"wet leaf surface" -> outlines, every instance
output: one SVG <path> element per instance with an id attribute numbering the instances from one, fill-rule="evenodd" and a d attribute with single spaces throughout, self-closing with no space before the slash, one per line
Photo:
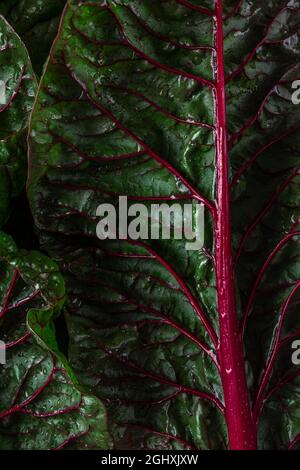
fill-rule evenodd
<path id="1" fill-rule="evenodd" d="M 299 76 L 299 1 L 223 2 L 224 20 L 214 18 L 214 1 L 97 1 L 81 2 L 73 0 L 69 4 L 42 82 L 31 125 L 29 197 L 43 246 L 58 261 L 65 276 L 69 296 L 67 315 L 71 341 L 70 356 L 72 365 L 86 385 L 101 398 L 107 400 L 111 426 L 117 448 L 188 449 L 220 449 L 228 447 L 226 406 L 221 379 L 233 373 L 224 367 L 218 350 L 219 340 L 228 341 L 220 329 L 223 317 L 216 304 L 224 294 L 215 285 L 220 282 L 216 266 L 222 265 L 215 228 L 221 214 L 215 204 L 220 190 L 220 175 L 232 192 L 232 230 L 226 234 L 233 244 L 240 335 L 245 337 L 247 377 L 260 448 L 286 448 L 297 443 L 300 404 L 298 370 L 292 365 L 290 343 L 298 331 L 299 231 L 299 108 L 291 104 L 291 82 Z M 202 202 L 205 206 L 205 247 L 199 252 L 186 251 L 182 240 L 154 240 L 143 242 L 100 242 L 96 236 L 96 208 L 102 202 L 117 203 L 118 195 L 127 195 L 131 202 Z M 221 53 L 216 41 L 223 27 L 226 86 L 221 89 L 218 66 Z M 217 144 L 227 138 L 231 172 L 229 179 L 220 166 L 220 151 Z M 226 91 L 227 119 L 226 137 L 217 116 L 219 95 Z"/>

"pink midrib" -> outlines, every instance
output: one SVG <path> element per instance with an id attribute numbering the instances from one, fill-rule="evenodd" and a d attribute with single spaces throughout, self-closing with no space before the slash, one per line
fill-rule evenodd
<path id="1" fill-rule="evenodd" d="M 231 243 L 230 200 L 229 169 L 227 143 L 226 110 L 223 36 L 222 0 L 217 0 L 216 5 L 215 31 L 216 51 L 216 83 L 215 92 L 216 134 L 216 168 L 217 178 L 216 199 L 217 207 L 215 225 L 215 249 L 217 293 L 220 333 L 220 341 L 218 354 L 221 365 L 221 376 L 224 394 L 225 409 L 229 440 L 229 447 L 233 450 L 256 450 L 256 431 L 251 411 L 245 371 L 244 355 L 241 336 L 239 332 L 236 305 L 236 296 L 234 284 L 233 265 Z"/>

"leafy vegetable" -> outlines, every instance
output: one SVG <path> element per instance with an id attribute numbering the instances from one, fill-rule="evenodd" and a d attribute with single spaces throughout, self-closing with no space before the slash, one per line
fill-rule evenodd
<path id="1" fill-rule="evenodd" d="M 35 70 L 38 75 L 42 72 L 42 68 L 48 56 L 49 50 L 56 35 L 62 10 L 65 4 L 65 0 L 0 0 L 0 12 L 15 29 L 25 43 L 30 55 Z"/>
<path id="2" fill-rule="evenodd" d="M 64 302 L 65 294 L 64 282 L 55 263 L 51 261 L 45 256 L 37 252 L 18 251 L 12 239 L 1 231 L 0 236 L 0 270 L 1 274 L 0 295 L 1 308 L 0 313 L 1 338 L 6 344 L 7 352 L 6 365 L 0 367 L 0 449 L 63 449 L 110 448 L 110 442 L 105 427 L 106 420 L 102 402 L 81 390 L 63 355 L 59 352 L 55 337 L 54 318 L 59 314 Z"/>
<path id="3" fill-rule="evenodd" d="M 22 42 L 4 18 L 0 16 L 0 227 L 4 224 L 9 214 L 10 202 L 11 198 L 17 195 L 24 187 L 26 175 L 26 135 L 23 130 L 27 127 L 29 114 L 32 108 L 36 90 L 36 84 L 34 75 L 28 54 Z"/>
<path id="4" fill-rule="evenodd" d="M 44 248 L 59 261 L 68 289 L 67 315 L 71 344 L 70 355 L 73 368 L 88 387 L 101 398 L 107 400 L 111 426 L 117 448 L 217 449 L 292 448 L 299 442 L 299 372 L 290 361 L 290 343 L 300 332 L 296 313 L 299 302 L 299 111 L 290 100 L 291 82 L 299 76 L 299 1 L 273 0 L 263 4 L 259 1 L 138 0 L 70 1 L 44 74 L 31 124 L 29 197 Z M 206 205 L 205 248 L 198 252 L 187 252 L 180 240 L 100 242 L 96 237 L 96 207 L 102 202 L 115 202 L 123 193 L 133 201 L 198 201 Z M 230 227 L 230 190 L 232 195 L 232 223 Z"/>

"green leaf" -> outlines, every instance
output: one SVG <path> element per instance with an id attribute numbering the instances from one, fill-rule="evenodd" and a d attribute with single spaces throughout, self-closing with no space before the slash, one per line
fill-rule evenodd
<path id="1" fill-rule="evenodd" d="M 29 115 L 33 106 L 36 90 L 36 82 L 28 54 L 23 43 L 11 27 L 1 15 L 0 18 L 0 227 L 4 224 L 9 214 L 11 198 L 17 196 L 23 188 L 25 183 L 27 161 L 26 154 L 27 150 L 25 129 L 27 127 Z"/>
<path id="2" fill-rule="evenodd" d="M 6 344 L 6 363 L 0 366 L 0 449 L 13 450 L 56 449 L 106 449 L 110 447 L 110 441 L 106 429 L 106 418 L 103 405 L 98 399 L 84 391 L 76 379 L 65 358 L 58 349 L 55 333 L 54 318 L 59 315 L 65 300 L 65 290 L 63 278 L 58 271 L 57 265 L 43 254 L 36 252 L 19 251 L 10 237 L 0 232 L 0 271 L 1 275 L 0 292 L 0 317 L 1 357 L 3 358 L 3 345 Z"/>
<path id="3" fill-rule="evenodd" d="M 268 2 L 175 0 L 165 2 L 149 0 L 127 0 L 88 1 L 70 0 L 41 85 L 31 124 L 29 197 L 43 247 L 58 261 L 65 277 L 68 293 L 67 316 L 70 338 L 70 359 L 75 372 L 97 396 L 108 400 L 111 426 L 117 448 L 188 449 L 222 449 L 285 448 L 293 446 L 300 430 L 298 415 L 300 411 L 298 371 L 291 361 L 291 340 L 299 329 L 297 284 L 299 280 L 299 110 L 291 101 L 292 81 L 299 76 L 299 2 L 274 0 Z M 119 195 L 128 195 L 130 204 L 142 202 L 148 206 L 159 199 L 167 203 L 202 202 L 205 206 L 205 247 L 199 251 L 187 251 L 183 240 L 101 241 L 96 238 L 96 209 L 103 201 L 118 206 Z M 280 343 L 284 355 L 276 354 L 268 370 L 273 347 Z M 230 229 L 229 192 L 232 196 L 232 225 Z M 282 239 L 284 250 L 274 249 Z M 244 335 L 246 358 L 241 347 Z M 227 125 L 225 121 L 225 94 L 227 107 Z"/>
<path id="4" fill-rule="evenodd" d="M 0 0 L 0 14 L 4 16 L 22 38 L 28 50 L 36 73 L 40 76 L 44 64 L 47 58 L 53 41 L 57 33 L 60 17 L 65 4 L 65 0 Z"/>

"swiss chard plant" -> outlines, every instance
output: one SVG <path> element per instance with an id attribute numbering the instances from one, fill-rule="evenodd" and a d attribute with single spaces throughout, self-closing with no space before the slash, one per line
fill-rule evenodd
<path id="1" fill-rule="evenodd" d="M 2 310 L 0 316 L 1 338 L 9 345 L 7 365 L 1 370 L 6 389 L 1 389 L 0 432 L 4 448 L 111 448 L 111 441 L 116 449 L 297 449 L 300 444 L 300 370 L 292 359 L 294 341 L 300 338 L 299 302 L 300 298 L 300 108 L 291 100 L 294 83 L 300 79 L 300 2 L 296 0 L 68 0 L 41 78 L 30 119 L 28 138 L 28 197 L 42 251 L 51 256 L 17 250 L 10 239 L 1 235 L 8 248 L 0 251 Z M 96 233 L 98 205 L 104 202 L 118 206 L 119 196 L 127 196 L 129 204 L 188 203 L 205 205 L 204 248 L 188 252 L 184 240 L 143 239 L 99 240 Z M 36 45 L 45 28 L 56 23 L 64 2 L 39 2 L 38 9 L 33 1 L 12 3 L 3 13 L 28 46 L 37 75 L 41 72 L 43 57 L 37 60 Z M 8 29 L 19 48 L 18 56 L 8 59 L 19 70 L 25 59 L 25 47 L 12 29 Z M 63 310 L 68 336 L 56 317 Z M 54 35 L 52 31 L 42 48 L 47 52 Z M 34 434 L 42 421 L 43 431 L 38 439 Z M 68 340 L 67 360 L 61 350 Z M 26 71 L 33 73 L 27 53 Z M 6 47 L 0 44 L 0 60 Z"/>
<path id="2" fill-rule="evenodd" d="M 110 441 L 106 429 L 106 418 L 103 403 L 80 387 L 64 356 L 60 352 L 56 341 L 54 321 L 55 317 L 60 314 L 64 301 L 65 293 L 64 282 L 55 263 L 42 254 L 17 249 L 11 238 L 1 232 L 0 237 L 1 286 L 0 295 L 2 308 L 0 312 L 1 336 L 6 346 L 6 364 L 0 368 L 0 449 L 20 450 L 37 449 L 95 449 L 110 448 Z"/>

